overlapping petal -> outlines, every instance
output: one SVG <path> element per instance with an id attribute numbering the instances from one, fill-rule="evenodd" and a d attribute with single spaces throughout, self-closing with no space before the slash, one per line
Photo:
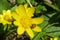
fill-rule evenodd
<path id="1" fill-rule="evenodd" d="M 34 15 L 35 8 L 33 7 L 29 8 L 27 8 L 26 12 L 27 10 L 27 15 L 30 17 L 34 16 L 33 13 Z"/>
<path id="2" fill-rule="evenodd" d="M 17 30 L 18 35 L 22 35 L 23 34 L 25 30 L 24 27 L 18 27 Z"/>
<path id="3" fill-rule="evenodd" d="M 35 37 L 34 36 L 34 34 L 32 30 L 30 29 L 32 28 L 27 28 L 26 31 L 31 38 Z"/>
<path id="4" fill-rule="evenodd" d="M 12 11 L 12 15 L 15 20 L 19 20 L 19 16 L 20 17 L 17 13 L 13 12 Z"/>
<path id="5" fill-rule="evenodd" d="M 9 10 L 5 11 L 7 10 L 3 10 L 3 15 L 7 15 L 11 16 L 11 11 Z"/>
<path id="6" fill-rule="evenodd" d="M 20 21 L 14 21 L 14 25 L 19 26 L 20 26 L 22 25 L 18 22 Z"/>
<path id="7" fill-rule="evenodd" d="M 39 26 L 35 26 L 37 27 L 33 28 L 33 31 L 37 32 L 41 32 L 42 30 Z"/>
<path id="8" fill-rule="evenodd" d="M 44 19 L 43 17 L 39 17 L 37 18 L 33 18 L 32 20 L 34 24 L 39 24 L 43 23 Z"/>
<path id="9" fill-rule="evenodd" d="M 25 7 L 23 5 L 19 5 L 16 9 L 17 14 L 21 16 L 20 17 L 25 15 L 26 13 Z"/>

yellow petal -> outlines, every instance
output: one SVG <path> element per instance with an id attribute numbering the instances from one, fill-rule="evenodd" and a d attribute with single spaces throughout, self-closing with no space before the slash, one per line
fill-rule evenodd
<path id="1" fill-rule="evenodd" d="M 3 14 L 5 15 L 6 14 L 6 10 L 3 10 Z"/>
<path id="2" fill-rule="evenodd" d="M 26 13 L 25 7 L 22 5 L 21 5 L 16 8 L 16 12 L 21 16 L 25 15 Z"/>
<path id="3" fill-rule="evenodd" d="M 3 15 L 1 13 L 0 16 L 0 23 L 4 24 L 5 26 L 6 22 L 3 18 Z"/>
<path id="4" fill-rule="evenodd" d="M 41 24 L 44 20 L 44 18 L 42 17 L 37 17 L 39 18 L 34 18 L 32 19 L 34 24 Z"/>
<path id="5" fill-rule="evenodd" d="M 11 11 L 9 10 L 5 11 L 7 10 L 3 10 L 3 15 L 10 15 Z"/>
<path id="6" fill-rule="evenodd" d="M 3 25 L 10 24 L 13 22 L 9 22 L 5 20 L 1 20 L 1 22 Z"/>
<path id="7" fill-rule="evenodd" d="M 26 4 L 24 6 L 26 10 L 28 8 L 28 4 Z"/>
<path id="8" fill-rule="evenodd" d="M 37 26 L 34 28 L 32 29 L 37 32 L 41 32 L 43 30 L 38 26 Z"/>
<path id="9" fill-rule="evenodd" d="M 26 4 L 24 5 L 26 12 L 26 14 L 30 17 L 32 17 L 34 13 L 35 9 L 34 7 L 28 7 L 28 4 Z"/>
<path id="10" fill-rule="evenodd" d="M 8 23 L 8 22 L 4 20 L 1 21 L 3 25 L 9 24 Z"/>
<path id="11" fill-rule="evenodd" d="M 2 23 L 2 20 L 0 18 L 0 23 Z"/>
<path id="12" fill-rule="evenodd" d="M 2 20 L 3 19 L 3 15 L 1 13 L 0 15 L 0 20 Z"/>
<path id="13" fill-rule="evenodd" d="M 19 15 L 14 12 L 13 11 L 12 16 L 15 20 L 19 20 Z"/>
<path id="14" fill-rule="evenodd" d="M 19 26 L 21 26 L 19 22 L 20 21 L 14 21 L 14 25 Z"/>
<path id="15" fill-rule="evenodd" d="M 10 14 L 12 12 L 9 10 L 7 10 L 7 13 Z"/>
<path id="16" fill-rule="evenodd" d="M 22 27 L 18 27 L 17 30 L 17 34 L 20 35 L 24 33 L 25 29 Z"/>
<path id="17" fill-rule="evenodd" d="M 26 31 L 30 37 L 31 38 L 35 37 L 34 36 L 33 31 L 29 28 L 27 28 Z"/>
<path id="18" fill-rule="evenodd" d="M 57 36 L 56 38 L 55 36 L 54 40 L 58 40 Z"/>
<path id="19" fill-rule="evenodd" d="M 30 7 L 32 8 L 27 8 L 26 12 L 27 10 L 27 15 L 30 17 L 32 17 L 34 13 L 35 9 L 34 7 Z"/>
<path id="20" fill-rule="evenodd" d="M 50 38 L 50 40 L 53 40 L 53 38 Z"/>

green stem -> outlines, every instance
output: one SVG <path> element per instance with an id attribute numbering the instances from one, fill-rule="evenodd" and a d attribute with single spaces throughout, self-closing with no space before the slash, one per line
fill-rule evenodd
<path id="1" fill-rule="evenodd" d="M 28 4 L 32 7 L 33 7 L 31 3 L 30 4 L 30 0 L 26 0 Z"/>

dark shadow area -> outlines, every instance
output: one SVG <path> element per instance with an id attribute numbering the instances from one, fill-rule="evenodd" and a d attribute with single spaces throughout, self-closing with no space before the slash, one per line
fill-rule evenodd
<path id="1" fill-rule="evenodd" d="M 5 33 L 3 29 L 4 29 L 4 27 L 0 22 L 0 40 L 3 40 L 3 35 L 4 37 Z"/>
<path id="2" fill-rule="evenodd" d="M 54 23 L 54 26 L 60 26 L 60 12 L 58 12 L 50 18 L 49 23 L 52 24 Z"/>
<path id="3" fill-rule="evenodd" d="M 23 32 L 25 33 L 19 36 L 18 34 L 17 40 L 30 40 L 30 38 L 26 32 Z"/>
<path id="4" fill-rule="evenodd" d="M 38 3 L 37 6 L 40 5 L 45 6 L 47 10 L 48 11 L 45 11 L 41 10 L 40 13 L 36 13 L 35 12 L 34 17 L 38 17 L 42 15 L 45 15 L 49 18 L 50 17 L 45 14 L 48 14 L 52 12 L 56 12 L 58 11 L 54 9 L 46 4 L 45 4 L 43 0 L 34 0 Z M 52 1 L 53 3 L 53 0 Z"/>

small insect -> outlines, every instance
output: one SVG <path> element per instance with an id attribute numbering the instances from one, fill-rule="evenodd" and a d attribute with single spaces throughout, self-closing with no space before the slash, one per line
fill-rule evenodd
<path id="1" fill-rule="evenodd" d="M 36 24 L 32 24 L 31 28 L 37 27 L 36 26 Z"/>

